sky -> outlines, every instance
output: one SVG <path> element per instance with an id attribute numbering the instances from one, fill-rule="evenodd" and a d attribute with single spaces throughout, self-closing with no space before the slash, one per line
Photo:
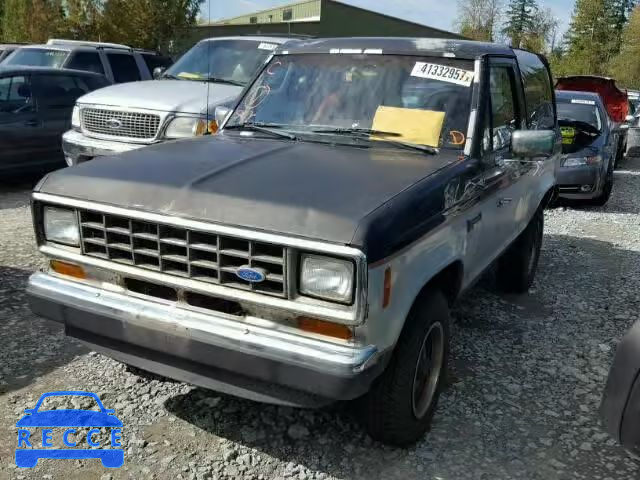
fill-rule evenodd
<path id="1" fill-rule="evenodd" d="M 445 30 L 453 30 L 456 19 L 457 0 L 340 0 L 344 3 L 390 15 Z M 295 3 L 295 0 L 206 0 L 201 11 L 203 19 L 217 20 L 232 17 L 287 4 Z M 550 7 L 560 22 L 560 31 L 563 32 L 567 29 L 575 0 L 538 0 L 539 5 L 543 8 Z M 505 4 L 509 1 L 504 0 Z"/>

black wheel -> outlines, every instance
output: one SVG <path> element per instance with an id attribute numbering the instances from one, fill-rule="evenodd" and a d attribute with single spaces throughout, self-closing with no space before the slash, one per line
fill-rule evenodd
<path id="1" fill-rule="evenodd" d="M 510 293 L 526 293 L 531 286 L 535 277 L 542 243 L 544 226 L 544 214 L 540 208 L 527 227 L 500 258 L 497 263 L 496 280 L 500 290 Z"/>
<path id="2" fill-rule="evenodd" d="M 415 442 L 422 438 L 429 427 L 436 408 L 440 392 L 446 380 L 449 343 L 449 308 L 444 295 L 438 290 L 431 290 L 424 293 L 412 309 L 389 364 L 381 376 L 377 379 L 372 388 L 360 401 L 362 408 L 358 410 L 364 425 L 371 437 L 383 443 L 398 446 L 404 446 Z"/>
<path id="3" fill-rule="evenodd" d="M 603 206 L 607 203 L 610 198 L 613 189 L 614 175 L 613 168 L 609 167 L 604 181 L 602 193 L 597 197 L 593 199 L 586 202 L 587 204 L 597 206 Z"/>

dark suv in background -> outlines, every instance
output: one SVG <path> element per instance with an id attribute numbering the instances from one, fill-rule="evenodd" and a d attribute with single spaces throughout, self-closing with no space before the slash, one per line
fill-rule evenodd
<path id="1" fill-rule="evenodd" d="M 61 148 L 61 134 L 70 127 L 72 110 L 77 98 L 91 91 L 107 86 L 111 83 L 104 76 L 88 72 L 51 68 L 26 67 L 0 69 L 0 178 L 4 178 L 9 174 L 33 172 L 42 172 L 65 166 L 64 159 Z"/>
<path id="2" fill-rule="evenodd" d="M 5 59 L 2 67 L 30 66 L 63 68 L 93 72 L 106 76 L 112 83 L 120 83 L 152 79 L 153 70 L 157 67 L 169 67 L 173 62 L 169 57 L 163 56 L 153 51 L 134 49 L 128 46 L 119 44 L 51 39 L 44 45 L 30 45 L 18 49 Z"/>

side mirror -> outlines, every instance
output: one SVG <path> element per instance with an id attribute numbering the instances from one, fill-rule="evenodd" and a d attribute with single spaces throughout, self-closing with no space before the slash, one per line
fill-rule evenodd
<path id="1" fill-rule="evenodd" d="M 155 67 L 153 71 L 153 78 L 157 80 L 161 78 L 165 72 L 166 71 L 166 67 L 160 66 L 156 67 Z"/>
<path id="2" fill-rule="evenodd" d="M 217 126 L 220 128 L 226 120 L 229 115 L 230 115 L 232 111 L 230 108 L 222 106 L 216 106 L 214 115 Z"/>
<path id="3" fill-rule="evenodd" d="M 556 139 L 556 133 L 552 130 L 518 130 L 512 133 L 512 153 L 517 157 L 547 157 L 553 155 Z"/>

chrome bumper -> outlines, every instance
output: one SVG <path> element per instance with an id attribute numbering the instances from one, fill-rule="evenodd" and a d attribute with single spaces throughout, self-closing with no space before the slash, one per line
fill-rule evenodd
<path id="1" fill-rule="evenodd" d="M 318 406 L 334 401 L 356 398 L 366 392 L 385 364 L 375 346 L 359 346 L 333 343 L 280 330 L 272 326 L 255 326 L 221 313 L 203 313 L 100 288 L 42 273 L 35 273 L 30 277 L 27 289 L 30 306 L 36 314 L 64 324 L 67 335 L 80 339 L 95 349 L 124 362 L 155 373 L 227 393 L 255 400 L 291 405 Z"/>
<path id="2" fill-rule="evenodd" d="M 62 146 L 66 162 L 69 167 L 92 159 L 99 156 L 107 156 L 137 149 L 148 145 L 145 144 L 138 144 L 96 139 L 86 136 L 82 133 L 74 130 L 70 130 L 62 135 Z"/>

